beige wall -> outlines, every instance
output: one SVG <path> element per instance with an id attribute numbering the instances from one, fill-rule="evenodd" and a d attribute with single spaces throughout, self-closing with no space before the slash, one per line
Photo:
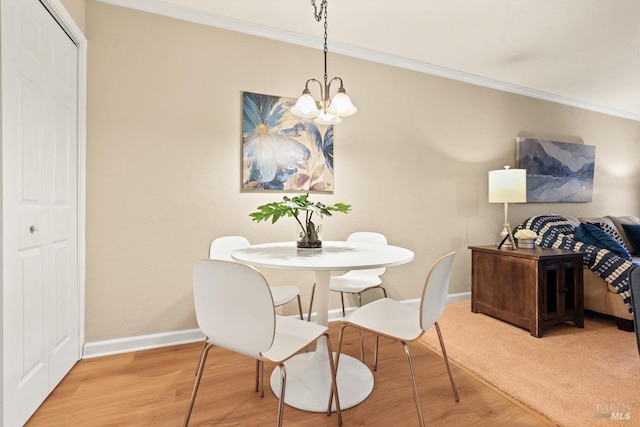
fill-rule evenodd
<path id="1" fill-rule="evenodd" d="M 85 0 L 62 0 L 62 3 L 71 16 L 82 31 L 85 32 Z"/>
<path id="2" fill-rule="evenodd" d="M 205 257 L 212 237 L 241 233 L 256 243 L 293 239 L 294 223 L 282 221 L 274 225 L 252 222 L 248 215 L 258 205 L 281 198 L 282 193 L 244 193 L 240 191 L 241 91 L 297 97 L 307 77 L 322 78 L 322 51 L 212 28 L 91 1 L 86 4 L 86 33 L 89 40 L 87 198 L 87 267 L 86 340 L 93 341 L 196 327 L 192 301 L 191 270 L 195 260 Z M 343 239 L 356 229 L 384 232 L 391 243 L 413 249 L 417 258 L 410 264 L 389 269 L 383 279 L 391 297 L 402 299 L 417 298 L 429 265 L 440 255 L 451 250 L 458 251 L 450 293 L 470 291 L 470 245 L 495 243 L 503 220 L 503 205 L 487 203 L 487 171 L 514 163 L 516 136 L 521 132 L 554 137 L 582 138 L 586 144 L 597 146 L 595 186 L 592 204 L 527 204 L 510 206 L 510 218 L 513 225 L 534 214 L 640 214 L 640 123 L 356 59 L 329 54 L 329 75 L 340 75 L 360 111 L 335 128 L 335 193 L 312 195 L 325 203 L 340 201 L 354 205 L 352 214 L 335 216 L 323 222 L 325 240 Z M 272 283 L 294 282 L 300 285 L 307 302 L 312 275 L 265 271 Z M 339 295 L 332 295 L 332 307 L 339 307 Z"/>

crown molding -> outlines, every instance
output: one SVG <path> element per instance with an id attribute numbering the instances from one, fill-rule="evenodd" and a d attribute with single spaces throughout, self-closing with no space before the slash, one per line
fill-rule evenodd
<path id="1" fill-rule="evenodd" d="M 460 71 L 436 65 L 337 42 L 331 42 L 331 52 L 347 56 L 445 78 L 470 84 L 569 106 L 617 117 L 640 121 L 640 114 L 568 97 Z M 263 25 L 244 21 L 182 6 L 177 5 L 160 0 L 96 0 L 103 3 L 134 9 L 164 16 L 195 23 L 307 47 L 318 48 L 322 45 L 320 38 L 287 31 Z"/>

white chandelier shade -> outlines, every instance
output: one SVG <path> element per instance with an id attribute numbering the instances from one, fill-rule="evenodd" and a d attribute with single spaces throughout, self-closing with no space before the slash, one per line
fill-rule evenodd
<path id="1" fill-rule="evenodd" d="M 311 93 L 303 93 L 297 101 L 290 111 L 295 115 L 302 118 L 313 118 L 317 117 L 320 111 L 317 107 L 316 102 L 310 94 Z"/>

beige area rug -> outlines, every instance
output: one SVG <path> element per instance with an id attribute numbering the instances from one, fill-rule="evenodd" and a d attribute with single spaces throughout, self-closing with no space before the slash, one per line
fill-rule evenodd
<path id="1" fill-rule="evenodd" d="M 544 331 L 543 338 L 534 338 L 529 332 L 485 315 L 472 313 L 469 300 L 448 304 L 439 322 L 450 359 L 454 361 L 530 408 L 544 415 L 560 425 L 568 427 L 599 426 L 640 426 L 640 360 L 634 334 L 618 330 L 611 319 L 586 316 L 584 330 L 569 323 L 552 327 Z M 430 348 L 440 350 L 435 328 L 431 328 L 422 340 Z"/>

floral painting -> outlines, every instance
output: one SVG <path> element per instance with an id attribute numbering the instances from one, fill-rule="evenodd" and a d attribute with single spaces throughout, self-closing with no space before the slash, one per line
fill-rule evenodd
<path id="1" fill-rule="evenodd" d="M 294 99 L 247 92 L 242 92 L 243 110 L 242 124 L 243 128 L 242 151 L 243 160 L 242 175 L 242 190 L 272 190 L 333 192 L 334 179 L 333 174 L 333 126 L 318 125 L 309 119 L 300 119 L 288 111 L 295 103 Z"/>
<path id="2" fill-rule="evenodd" d="M 526 169 L 527 179 L 527 203 L 536 202 L 590 202 L 592 198 L 595 158 L 595 146 L 527 138 L 517 138 L 517 160 L 519 168 Z"/>

